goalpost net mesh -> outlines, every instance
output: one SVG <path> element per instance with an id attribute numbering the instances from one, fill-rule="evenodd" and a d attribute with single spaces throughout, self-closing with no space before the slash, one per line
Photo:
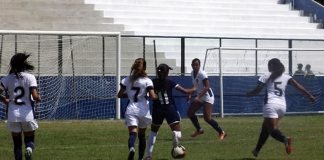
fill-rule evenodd
<path id="1" fill-rule="evenodd" d="M 291 59 L 294 70 L 298 63 L 312 63 L 318 74 L 324 71 L 320 66 L 321 62 L 316 59 L 324 59 L 324 50 L 300 49 L 280 49 L 270 48 L 266 49 L 254 48 L 231 48 L 217 48 L 207 49 L 203 65 L 205 71 L 208 73 L 210 82 L 215 92 L 215 102 L 214 113 L 218 113 L 228 115 L 233 115 L 258 114 L 262 113 L 262 107 L 265 94 L 265 89 L 262 90 L 258 97 L 247 97 L 246 93 L 251 90 L 256 86 L 259 76 L 268 71 L 267 65 L 269 60 L 273 58 L 279 58 L 285 66 L 285 73 L 289 75 L 289 59 Z M 324 103 L 321 101 L 323 92 L 320 83 L 324 78 L 320 76 L 292 76 L 316 97 L 316 102 L 312 103 L 301 93 L 293 87 L 289 85 L 286 91 L 287 105 L 287 113 L 316 113 L 324 111 Z M 222 90 L 220 87 L 220 77 L 222 77 Z M 222 109 L 222 104 L 218 102 L 223 102 L 223 113 L 221 113 Z M 291 58 L 289 58 L 289 53 L 291 53 Z"/>
<path id="2" fill-rule="evenodd" d="M 88 34 L 84 33 L 80 34 L 67 33 L 63 34 L 26 34 L 21 33 L 13 34 L 0 34 L 0 66 L 1 77 L 6 76 L 9 70 L 9 63 L 12 56 L 17 53 L 26 52 L 31 54 L 30 58 L 28 59 L 35 68 L 32 73 L 36 76 L 39 92 L 42 98 L 41 102 L 35 106 L 35 114 L 37 119 L 99 119 L 116 118 L 116 92 L 118 86 L 116 69 L 117 61 L 119 35 L 111 33 L 103 34 Z M 2 106 L 0 112 L 0 119 L 6 119 L 6 106 Z"/>

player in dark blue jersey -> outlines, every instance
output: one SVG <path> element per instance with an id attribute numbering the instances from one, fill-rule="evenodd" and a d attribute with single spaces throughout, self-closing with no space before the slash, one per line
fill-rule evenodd
<path id="1" fill-rule="evenodd" d="M 169 70 L 173 69 L 167 65 L 162 63 L 157 68 L 157 74 L 158 78 L 153 79 L 153 83 L 155 92 L 158 96 L 158 99 L 153 101 L 152 115 L 152 119 L 151 132 L 148 140 L 147 155 L 146 160 L 152 159 L 153 149 L 157 134 L 159 129 L 162 124 L 165 118 L 170 127 L 172 131 L 173 147 L 178 146 L 181 135 L 180 122 L 181 118 L 178 111 L 177 107 L 176 107 L 173 95 L 173 90 L 174 88 L 186 94 L 191 94 L 193 91 L 193 89 L 186 89 L 181 86 L 168 78 Z"/>

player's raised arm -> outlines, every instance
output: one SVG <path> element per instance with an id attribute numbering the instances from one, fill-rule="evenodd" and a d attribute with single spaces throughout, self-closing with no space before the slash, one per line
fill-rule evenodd
<path id="1" fill-rule="evenodd" d="M 289 80 L 289 84 L 293 85 L 294 87 L 304 94 L 309 98 L 311 102 L 315 102 L 315 100 L 316 98 L 308 91 L 300 84 L 295 80 L 292 78 Z"/>
<path id="2" fill-rule="evenodd" d="M 260 82 L 258 82 L 258 83 L 254 89 L 246 93 L 247 97 L 248 95 L 249 97 L 258 95 L 260 93 L 264 86 L 264 84 Z"/>

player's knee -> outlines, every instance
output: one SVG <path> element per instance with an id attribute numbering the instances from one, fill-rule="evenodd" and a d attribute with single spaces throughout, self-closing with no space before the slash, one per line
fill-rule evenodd
<path id="1" fill-rule="evenodd" d="M 181 131 L 174 131 L 172 132 L 174 137 L 178 139 L 181 139 L 182 136 Z"/>
<path id="2" fill-rule="evenodd" d="M 207 116 L 204 116 L 204 120 L 208 123 L 211 121 L 212 121 L 211 117 Z"/>

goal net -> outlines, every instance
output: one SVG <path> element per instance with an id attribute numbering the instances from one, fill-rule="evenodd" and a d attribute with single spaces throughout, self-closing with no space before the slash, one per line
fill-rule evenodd
<path id="1" fill-rule="evenodd" d="M 35 68 L 33 72 L 37 79 L 39 92 L 43 101 L 35 106 L 35 114 L 38 119 L 97 119 L 120 118 L 119 100 L 115 98 L 119 86 L 120 76 L 120 33 L 92 32 L 30 32 L 26 31 L 22 32 L 0 31 L 0 72 L 2 77 L 8 74 L 10 59 L 15 53 L 26 52 L 31 54 L 29 61 L 33 64 Z M 6 107 L 2 106 L 0 112 L 0 119 L 6 119 Z"/>
<path id="2" fill-rule="evenodd" d="M 319 76 L 324 70 L 322 67 L 320 59 L 324 59 L 324 49 L 272 48 L 243 48 L 220 47 L 207 49 L 203 65 L 204 70 L 209 74 L 212 86 L 216 93 L 215 102 L 214 113 L 220 113 L 221 116 L 228 115 L 245 115 L 258 114 L 262 113 L 262 107 L 265 94 L 265 89 L 257 97 L 247 97 L 245 94 L 256 86 L 259 76 L 268 71 L 267 65 L 269 60 L 273 58 L 277 58 L 281 60 L 285 66 L 285 73 L 291 75 L 317 98 L 315 103 L 310 103 L 308 98 L 291 86 L 288 86 L 286 91 L 287 105 L 287 113 L 301 114 L 310 113 L 321 113 L 324 109 L 324 104 L 321 100 L 322 98 L 322 88 L 320 84 L 323 80 L 323 76 Z M 296 71 L 298 63 L 307 64 L 312 64 L 316 76 L 295 76 L 292 71 Z"/>

